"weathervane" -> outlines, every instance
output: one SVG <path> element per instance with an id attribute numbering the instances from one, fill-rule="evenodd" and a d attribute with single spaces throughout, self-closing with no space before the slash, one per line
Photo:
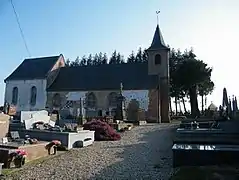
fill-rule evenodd
<path id="1" fill-rule="evenodd" d="M 157 15 L 161 12 L 160 11 L 156 11 L 157 17 L 157 24 L 159 24 L 159 17 L 158 16 L 160 15 Z"/>

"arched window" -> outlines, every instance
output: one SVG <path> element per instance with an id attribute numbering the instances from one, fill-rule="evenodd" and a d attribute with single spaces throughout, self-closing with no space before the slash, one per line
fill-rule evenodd
<path id="1" fill-rule="evenodd" d="M 37 90 L 37 89 L 34 85 L 31 89 L 30 103 L 31 106 L 35 106 L 36 104 Z"/>
<path id="2" fill-rule="evenodd" d="M 160 65 L 161 63 L 161 55 L 160 54 L 156 54 L 155 57 L 155 65 Z"/>
<path id="3" fill-rule="evenodd" d="M 12 91 L 12 104 L 15 105 L 17 104 L 18 100 L 18 88 L 16 87 L 14 87 Z"/>
<path id="4" fill-rule="evenodd" d="M 60 107 L 61 105 L 61 97 L 59 93 L 55 93 L 52 100 L 53 107 Z"/>
<path id="5" fill-rule="evenodd" d="M 93 108 L 96 107 L 97 101 L 95 94 L 92 92 L 88 94 L 86 99 L 86 103 L 87 107 Z"/>
<path id="6" fill-rule="evenodd" d="M 111 92 L 108 96 L 108 105 L 111 107 L 116 107 L 117 105 L 117 100 L 118 94 L 114 92 Z"/>

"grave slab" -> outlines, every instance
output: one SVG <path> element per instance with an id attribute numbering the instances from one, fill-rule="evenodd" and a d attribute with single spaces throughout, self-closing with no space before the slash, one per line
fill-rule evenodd
<path id="1" fill-rule="evenodd" d="M 192 144 L 174 144 L 172 148 L 173 154 L 173 167 L 190 166 L 197 166 L 216 165 L 227 165 L 238 164 L 239 152 L 239 145 L 212 145 Z"/>
<path id="2" fill-rule="evenodd" d="M 28 134 L 31 138 L 35 138 L 39 140 L 45 141 L 60 140 L 63 146 L 64 146 L 68 149 L 69 149 L 73 148 L 73 144 L 78 141 L 82 140 L 83 141 L 86 139 L 91 138 L 93 142 L 94 140 L 94 131 L 90 131 L 86 130 L 80 131 L 78 133 L 68 132 L 58 132 L 54 131 L 38 130 L 23 130 L 23 129 L 18 131 L 21 138 L 24 138 L 26 134 L 27 136 Z"/>

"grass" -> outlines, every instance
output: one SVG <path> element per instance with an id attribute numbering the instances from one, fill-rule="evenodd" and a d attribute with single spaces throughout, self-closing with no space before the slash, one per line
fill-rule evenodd
<path id="1" fill-rule="evenodd" d="M 204 180 L 227 179 L 225 180 L 235 179 L 239 174 L 238 169 L 231 167 L 228 168 L 224 167 L 182 167 L 184 168 L 180 168 L 178 172 L 172 177 L 171 176 L 170 180 Z"/>

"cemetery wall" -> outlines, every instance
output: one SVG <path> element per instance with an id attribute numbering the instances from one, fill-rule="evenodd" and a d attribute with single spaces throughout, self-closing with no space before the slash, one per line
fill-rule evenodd
<path id="1" fill-rule="evenodd" d="M 28 110 L 41 110 L 45 108 L 47 98 L 46 87 L 46 80 L 42 79 L 36 79 L 32 80 L 14 80 L 8 81 L 6 82 L 5 91 L 5 102 L 10 103 L 11 105 L 12 99 L 12 92 L 14 87 L 17 87 L 18 89 L 18 99 L 17 103 L 16 108 L 17 111 Z M 37 89 L 36 101 L 36 105 L 35 106 L 31 106 L 30 103 L 31 89 L 34 85 Z"/>

